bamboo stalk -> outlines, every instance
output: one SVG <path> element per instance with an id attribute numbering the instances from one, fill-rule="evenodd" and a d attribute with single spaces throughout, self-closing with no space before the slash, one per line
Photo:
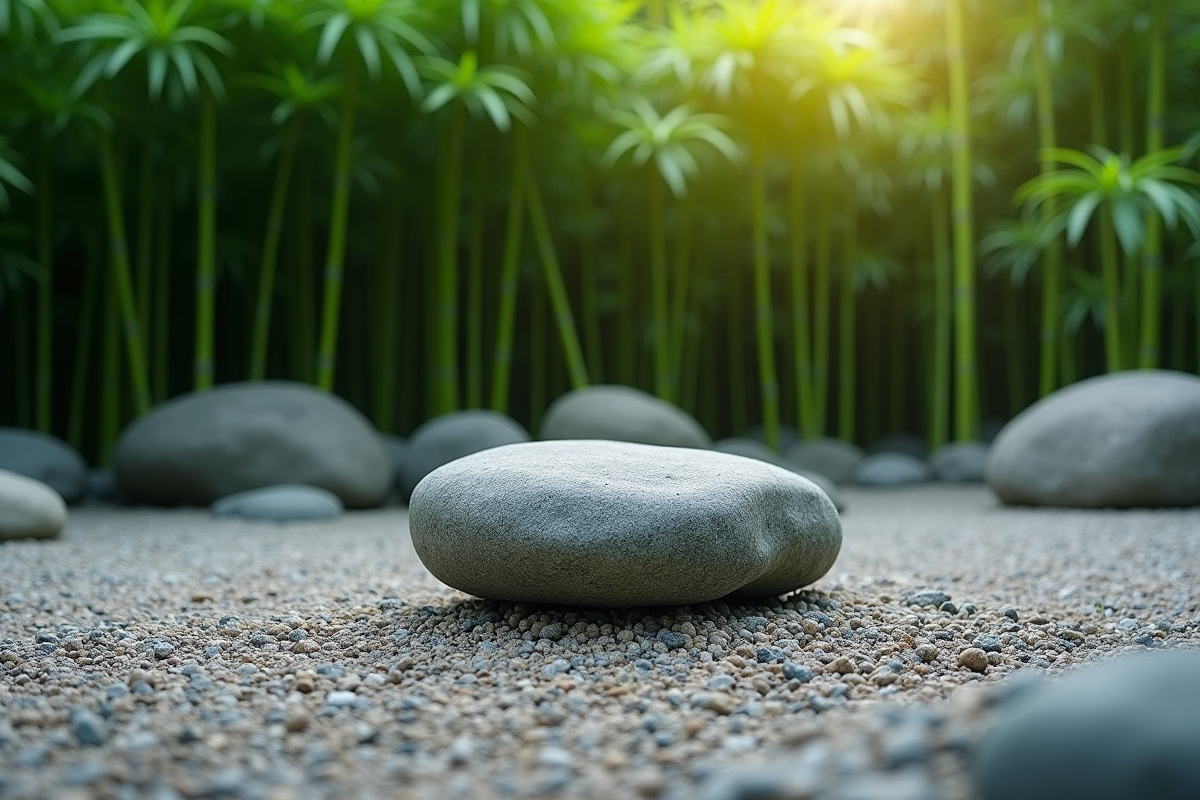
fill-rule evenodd
<path id="1" fill-rule="evenodd" d="M 779 451 L 779 393 L 775 362 L 767 227 L 766 167 L 761 148 L 756 148 L 751 175 L 753 238 L 754 244 L 754 271 L 755 323 L 761 401 L 762 421 L 767 445 L 774 451 Z"/>
<path id="2" fill-rule="evenodd" d="M 964 0 L 951 0 L 947 5 L 947 28 L 952 127 L 953 133 L 951 146 L 953 157 L 952 192 L 955 274 L 955 411 L 954 438 L 959 441 L 973 440 L 978 434 L 978 395 L 976 363 L 974 225 L 972 189 L 972 162 L 969 111 L 969 81 L 964 38 Z"/>
<path id="3" fill-rule="evenodd" d="M 580 204 L 579 212 L 583 223 L 580 244 L 579 262 L 581 290 L 581 309 L 583 320 L 584 343 L 589 374 L 595 381 L 603 383 L 604 363 L 603 333 L 599 305 L 600 283 L 597 268 L 597 246 L 594 201 L 591 184 L 584 178 L 579 192 Z"/>
<path id="4" fill-rule="evenodd" d="M 51 424 L 53 376 L 53 301 L 54 279 L 52 211 L 52 176 L 49 146 L 44 140 L 39 150 L 38 176 L 36 187 L 37 211 L 37 257 L 42 270 L 37 297 L 37 340 L 35 394 L 35 423 L 38 430 L 47 433 L 51 432 Z"/>
<path id="5" fill-rule="evenodd" d="M 815 247 L 815 264 L 813 294 L 813 379 L 811 399 L 811 428 L 814 436 L 823 436 L 827 430 L 828 422 L 827 414 L 829 387 L 828 382 L 830 343 L 830 308 L 832 261 L 832 226 L 830 202 L 819 203 Z"/>
<path id="6" fill-rule="evenodd" d="M 577 389 L 586 387 L 589 382 L 583 355 L 557 255 L 551 235 L 536 177 L 527 164 L 524 176 L 524 181 L 532 228 L 541 259 L 546 287 L 563 351 L 567 362 L 571 387 Z"/>
<path id="7" fill-rule="evenodd" d="M 468 236 L 466 337 L 466 408 L 482 408 L 484 373 L 482 332 L 483 328 L 484 258 L 484 222 L 487 209 L 486 196 L 486 158 L 480 145 L 475 155 L 471 212 Z"/>
<path id="8" fill-rule="evenodd" d="M 299 140 L 301 117 L 295 114 L 289 123 L 281 149 L 270 201 L 260 262 L 254 317 L 248 378 L 252 381 L 261 380 L 265 377 L 272 308 L 274 296 L 279 246 L 281 237 L 290 181 Z"/>
<path id="9" fill-rule="evenodd" d="M 1158 368 L 1160 358 L 1163 256 L 1162 249 L 1163 241 L 1162 220 L 1154 210 L 1148 210 L 1141 266 L 1141 325 L 1137 364 L 1142 369 Z M 1150 45 L 1149 87 L 1146 126 L 1146 152 L 1153 153 L 1162 149 L 1164 143 L 1166 79 L 1166 59 L 1169 0 L 1153 0 L 1151 20 Z"/>
<path id="10" fill-rule="evenodd" d="M 524 176 L 528 159 L 528 132 L 523 126 L 514 128 L 514 158 L 510 181 L 504 251 L 498 293 L 498 307 L 490 407 L 497 412 L 507 413 L 509 401 L 509 383 L 512 370 L 515 317 L 519 280 L 519 270 L 524 210 Z"/>
<path id="11" fill-rule="evenodd" d="M 372 372 L 372 393 L 373 420 L 378 430 L 395 433 L 397 388 L 399 381 L 399 351 L 401 308 L 401 280 L 403 234 L 401 193 L 395 190 L 392 201 L 382 216 L 382 244 L 379 258 L 375 263 L 375 288 L 372 297 L 376 311 L 369 339 L 373 341 L 374 366 Z"/>
<path id="12" fill-rule="evenodd" d="M 1105 300 L 1104 339 L 1105 367 L 1108 372 L 1119 371 L 1122 367 L 1123 356 L 1122 349 L 1120 302 L 1120 284 L 1116 237 L 1113 222 L 1110 214 L 1102 213 L 1100 217 L 1101 252 L 1101 263 Z"/>
<path id="13" fill-rule="evenodd" d="M 809 232 L 807 214 L 807 201 L 802 171 L 794 165 L 789 184 L 791 300 L 793 336 L 793 354 L 796 377 L 796 417 L 801 436 L 806 439 L 820 436 L 820 430 L 815 416 L 816 408 L 813 397 L 815 376 L 812 355 L 808 251 Z"/>
<path id="14" fill-rule="evenodd" d="M 434 393 L 433 414 L 438 415 L 457 410 L 459 406 L 458 323 L 458 230 L 463 144 L 465 129 L 465 109 L 457 104 L 452 113 L 451 127 L 442 159 L 438 183 L 438 242 L 435 317 L 434 359 L 431 381 Z"/>
<path id="15" fill-rule="evenodd" d="M 855 276 L 857 256 L 857 195 L 852 188 L 847 210 L 846 224 L 843 230 L 842 253 L 843 267 L 839 285 L 839 384 L 838 435 L 843 441 L 851 442 L 855 441 L 856 387 L 856 365 L 857 359 L 856 344 L 856 297 Z"/>
<path id="16" fill-rule="evenodd" d="M 1059 307 L 1062 279 L 1062 266 L 1063 252 L 1061 238 L 1055 235 L 1042 257 L 1042 274 L 1043 294 L 1040 345 L 1039 393 L 1043 396 L 1057 388 L 1057 364 L 1058 346 L 1061 324 Z M 1054 162 L 1045 157 L 1048 150 L 1056 146 L 1057 136 L 1054 107 L 1052 74 L 1046 53 L 1042 7 L 1043 0 L 1027 0 L 1028 12 L 1034 36 L 1033 53 L 1034 57 L 1039 146 L 1043 155 L 1039 162 L 1040 173 L 1046 175 L 1055 169 Z M 1057 214 L 1057 200 L 1050 196 L 1040 208 L 1044 220 L 1053 219 Z"/>
<path id="17" fill-rule="evenodd" d="M 669 332 L 666 238 L 664 215 L 664 189 L 662 177 L 655 170 L 648 170 L 647 174 L 648 186 L 648 222 L 650 251 L 652 315 L 653 319 L 654 373 L 655 394 L 661 399 L 671 402 L 675 402 L 674 385 L 674 376 L 671 365 L 672 338 Z"/>
<path id="18" fill-rule="evenodd" d="M 172 225 L 170 182 L 169 175 L 164 181 L 165 189 L 157 206 L 158 214 L 157 252 L 155 258 L 155 274 L 152 288 L 154 297 L 150 335 L 155 340 L 152 350 L 154 365 L 151 374 L 153 381 L 153 398 L 156 403 L 167 399 L 169 393 L 170 351 L 170 266 Z"/>
<path id="19" fill-rule="evenodd" d="M 931 383 L 929 445 L 932 453 L 948 441 L 950 430 L 952 343 L 952 265 L 950 249 L 949 219 L 950 207 L 945 188 L 941 188 L 934 195 L 931 205 L 932 259 L 934 305 L 932 343 Z"/>
<path id="20" fill-rule="evenodd" d="M 149 391 L 141 339 L 142 335 L 137 315 L 131 277 L 125 228 L 121 205 L 119 180 L 109 131 L 100 128 L 99 135 L 100 163 L 104 188 L 106 212 L 108 218 L 109 246 L 116 283 L 116 299 L 122 316 L 134 404 L 137 414 L 143 414 L 150 409 Z"/>
<path id="21" fill-rule="evenodd" d="M 329 236 L 325 267 L 320 336 L 317 355 L 316 374 L 316 385 L 326 391 L 332 391 L 334 386 L 343 279 L 346 235 L 351 179 L 350 171 L 358 68 L 356 59 L 352 54 L 348 59 L 342 97 L 342 104 L 334 167 Z"/>
<path id="22" fill-rule="evenodd" d="M 216 269 L 215 265 L 216 215 L 216 164 L 215 102 L 208 87 L 202 90 L 200 114 L 200 152 L 199 156 L 196 305 L 196 333 L 194 367 L 194 383 L 196 391 L 205 391 L 212 387 L 214 380 L 214 336 Z"/>

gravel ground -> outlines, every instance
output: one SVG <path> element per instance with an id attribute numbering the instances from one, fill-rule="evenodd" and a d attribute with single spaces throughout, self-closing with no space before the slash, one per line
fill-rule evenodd
<path id="1" fill-rule="evenodd" d="M 973 747 L 1003 704 L 1028 684 L 1020 675 L 1055 674 L 1078 663 L 1146 647 L 1200 647 L 1200 510 L 1072 511 L 1003 508 L 982 488 L 928 487 L 898 491 L 847 491 L 843 551 L 832 572 L 811 589 L 782 601 L 626 610 L 570 609 L 473 600 L 435 581 L 414 556 L 402 509 L 350 513 L 337 521 L 281 527 L 213 518 L 199 510 L 75 508 L 60 540 L 0 544 L 0 798 L 472 798 L 496 797 L 913 800 L 973 798 L 968 773 Z M 948 605 L 911 606 L 905 601 L 924 588 L 950 596 Z"/>

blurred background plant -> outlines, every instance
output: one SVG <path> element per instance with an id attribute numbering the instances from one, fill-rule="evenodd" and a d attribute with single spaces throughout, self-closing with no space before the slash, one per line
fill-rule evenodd
<path id="1" fill-rule="evenodd" d="M 404 434 L 432 414 L 487 404 L 533 426 L 549 401 L 569 388 L 603 380 L 631 383 L 688 408 L 718 437 L 759 424 L 776 447 L 783 428 L 865 441 L 898 428 L 923 432 L 932 445 L 979 436 L 981 418 L 1007 418 L 1040 396 L 1085 376 L 1131 367 L 1200 368 L 1198 117 L 1189 106 L 1200 61 L 1200 6 L 1157 0 L 997 0 L 659 0 L 17 0 L 0 0 L 0 399 L 0 422 L 56 432 L 103 463 L 122 425 L 157 401 L 225 381 L 282 378 L 309 381 L 349 398 L 383 430 Z"/>

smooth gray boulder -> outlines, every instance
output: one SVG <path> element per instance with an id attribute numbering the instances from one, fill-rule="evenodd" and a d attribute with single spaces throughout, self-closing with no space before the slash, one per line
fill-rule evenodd
<path id="1" fill-rule="evenodd" d="M 55 538 L 65 525 L 67 514 L 66 506 L 61 494 L 46 484 L 13 471 L 0 469 L 0 540 L 28 538 Z"/>
<path id="2" fill-rule="evenodd" d="M 529 441 L 531 437 L 524 427 L 506 415 L 490 410 L 466 410 L 441 415 L 425 422 L 414 431 L 408 441 L 398 482 L 402 499 L 407 503 L 416 486 L 426 475 L 450 461 L 490 448 Z"/>
<path id="3" fill-rule="evenodd" d="M 855 470 L 851 480 L 857 485 L 874 487 L 891 487 L 917 484 L 928 481 L 932 474 L 932 468 L 922 460 L 911 455 L 895 452 L 882 452 L 867 456 Z"/>
<path id="4" fill-rule="evenodd" d="M 746 597 L 777 596 L 806 586 L 826 573 L 837 558 L 842 536 L 839 517 L 830 499 L 811 482 L 770 464 L 718 452 L 597 440 L 523 443 L 489 450 L 453 462 L 429 474 L 413 492 L 409 516 L 412 544 L 428 569 L 441 581 L 473 595 L 503 600 L 597 606 L 678 605 L 708 601 L 730 595 Z"/>
<path id="5" fill-rule="evenodd" d="M 13 427 L 0 427 L 0 468 L 21 474 L 48 485 L 60 494 L 67 503 L 77 503 L 84 499 L 87 491 L 87 466 L 84 460 L 74 448 L 58 438 L 39 431 Z"/>
<path id="6" fill-rule="evenodd" d="M 708 448 L 712 441 L 698 422 L 686 412 L 676 406 L 635 388 L 618 385 L 597 385 L 569 392 L 556 399 L 547 410 L 541 425 L 540 438 L 544 440 L 585 439 L 604 439 L 667 446 Z"/>
<path id="7" fill-rule="evenodd" d="M 788 463 L 801 469 L 816 472 L 826 476 L 835 483 L 844 483 L 849 480 L 858 464 L 866 457 L 865 452 L 854 444 L 837 439 L 823 437 L 800 442 L 785 451 L 784 457 Z"/>
<path id="8" fill-rule="evenodd" d="M 1182 506 L 1200 505 L 1200 377 L 1172 371 L 1134 370 L 1088 379 L 1054 392 L 1018 414 L 995 439 L 986 468 L 987 483 L 1004 503 L 1088 508 Z"/>
<path id="9" fill-rule="evenodd" d="M 286 484 L 243 491 L 215 500 L 211 506 L 212 515 L 219 517 L 235 517 L 282 522 L 338 518 L 343 512 L 343 504 L 338 496 L 323 488 L 299 484 Z"/>
<path id="10" fill-rule="evenodd" d="M 978 483 L 984 480 L 985 468 L 990 450 L 989 446 L 981 442 L 953 442 L 940 447 L 930 455 L 928 461 L 937 479 L 947 482 L 958 483 Z"/>
<path id="11" fill-rule="evenodd" d="M 133 502 L 207 505 L 219 498 L 244 490 L 291 483 L 319 486 L 337 494 L 348 508 L 378 507 L 387 496 L 393 478 L 382 440 L 364 416 L 343 399 L 305 384 L 271 381 L 267 382 L 225 384 L 208 391 L 183 395 L 160 405 L 129 425 L 120 437 L 115 454 L 115 470 L 120 490 Z"/>
<path id="12" fill-rule="evenodd" d="M 1134 797 L 1161 800 L 1193 800 L 1200 797 L 1200 651 L 1177 651 L 1118 658 L 1069 675 L 1060 683 L 1025 689 L 1002 714 L 980 744 L 973 774 L 983 800 L 1129 800 Z"/>
<path id="13" fill-rule="evenodd" d="M 719 452 L 760 460 L 791 471 L 811 481 L 824 491 L 833 502 L 839 513 L 845 511 L 844 500 L 833 481 L 826 476 L 817 472 L 797 467 L 771 450 L 764 442 L 748 437 L 730 437 L 713 442 L 712 449 Z"/>
<path id="14" fill-rule="evenodd" d="M 876 441 L 868 450 L 868 455 L 883 453 L 901 453 L 920 459 L 925 459 L 929 453 L 928 443 L 925 438 L 914 433 L 898 432 L 885 435 Z"/>

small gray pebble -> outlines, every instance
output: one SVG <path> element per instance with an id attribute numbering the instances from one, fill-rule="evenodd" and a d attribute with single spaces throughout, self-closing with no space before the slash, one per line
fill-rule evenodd
<path id="1" fill-rule="evenodd" d="M 1015 622 L 1019 621 L 1019 614 L 1017 609 L 1011 607 L 1007 607 L 1002 610 L 1002 614 L 1010 619 Z"/>
<path id="2" fill-rule="evenodd" d="M 981 649 L 987 652 L 1001 652 L 1002 646 L 999 638 L 993 635 L 985 635 L 978 636 L 973 640 L 972 645 Z"/>
<path id="3" fill-rule="evenodd" d="M 107 738 L 107 733 L 103 721 L 94 713 L 85 709 L 76 709 L 71 712 L 70 719 L 73 733 L 80 743 L 86 746 L 100 746 L 104 744 Z"/>
<path id="4" fill-rule="evenodd" d="M 555 622 L 546 625 L 542 627 L 538 634 L 538 638 L 544 640 L 551 640 L 556 641 L 562 638 L 566 634 L 567 627 L 561 623 Z"/>
<path id="5" fill-rule="evenodd" d="M 688 637 L 681 633 L 667 629 L 663 629 L 658 632 L 656 636 L 657 640 L 665 645 L 670 649 L 677 649 L 686 647 L 688 643 Z"/>
<path id="6" fill-rule="evenodd" d="M 940 604 L 939 611 L 945 612 L 954 615 L 958 613 L 958 607 L 951 601 L 948 600 Z"/>
<path id="7" fill-rule="evenodd" d="M 773 647 L 763 647 L 756 650 L 756 660 L 760 663 L 770 663 L 781 662 L 785 660 L 784 653 L 779 648 Z"/>
<path id="8" fill-rule="evenodd" d="M 306 638 L 307 634 L 303 629 L 298 628 L 292 630 L 288 635 L 288 639 L 293 642 L 297 642 Z"/>
<path id="9" fill-rule="evenodd" d="M 153 653 L 156 659 L 162 660 L 171 656 L 174 651 L 174 647 L 168 643 L 159 643 L 153 646 Z"/>
<path id="10" fill-rule="evenodd" d="M 731 676 L 723 674 L 719 674 L 714 676 L 707 682 L 707 688 L 714 691 L 722 691 L 734 688 L 735 682 Z M 784 669 L 786 670 L 786 663 Z"/>
<path id="11" fill-rule="evenodd" d="M 939 606 L 951 600 L 951 596 L 939 590 L 933 589 L 921 589 L 905 598 L 905 604 L 911 606 Z"/>
<path id="12" fill-rule="evenodd" d="M 813 679 L 814 673 L 812 669 L 804 665 L 796 664 L 795 662 L 785 661 L 782 667 L 782 673 L 785 679 L 790 680 L 796 680 L 802 683 L 807 683 Z"/>

